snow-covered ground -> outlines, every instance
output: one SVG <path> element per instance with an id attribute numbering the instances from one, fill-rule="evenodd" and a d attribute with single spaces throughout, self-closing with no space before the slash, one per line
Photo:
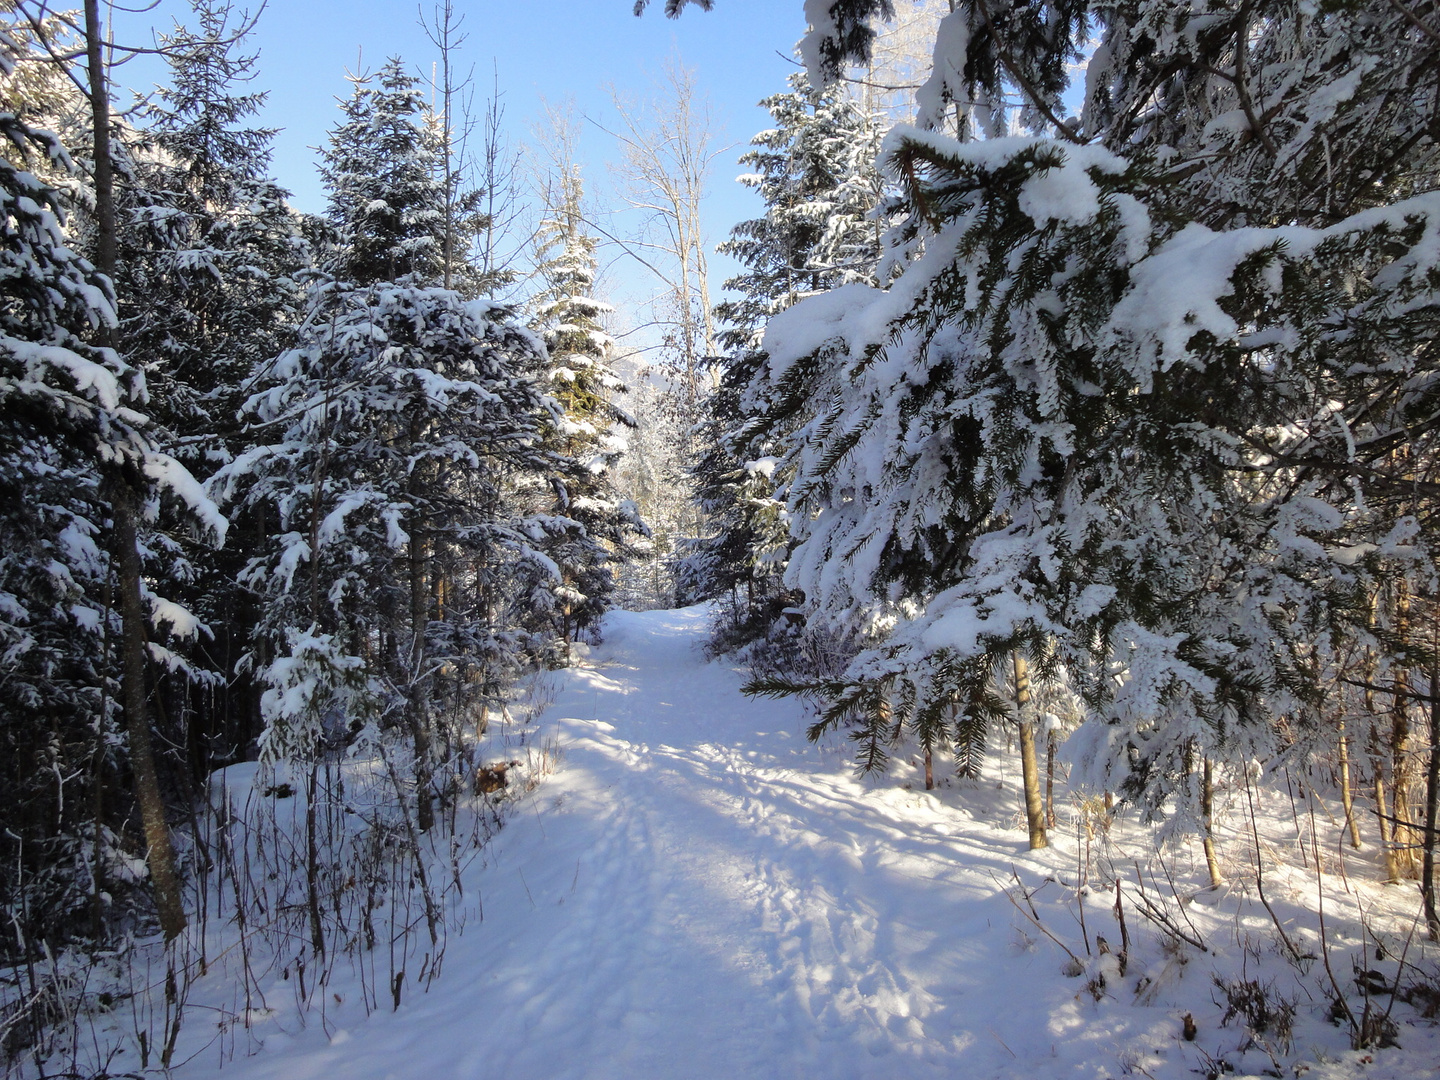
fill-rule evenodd
<path id="1" fill-rule="evenodd" d="M 742 673 L 701 656 L 705 610 L 612 614 L 604 642 L 583 665 L 559 674 L 559 694 L 544 723 L 563 753 L 557 772 L 517 804 L 467 886 L 485 913 L 449 942 L 442 976 L 425 992 L 367 1018 L 338 985 L 325 1021 L 279 1007 L 254 1030 L 264 1049 L 222 1067 L 233 1080 L 510 1080 L 736 1078 L 1075 1078 L 1207 1076 L 1226 1062 L 1239 1075 L 1258 1075 L 1280 1063 L 1273 1076 L 1434 1078 L 1440 1037 L 1410 1004 L 1394 1005 L 1401 1048 L 1352 1053 L 1345 1030 L 1327 1023 L 1322 962 L 1286 963 L 1271 921 L 1252 893 L 1208 894 L 1180 913 L 1161 874 L 1145 882 L 1208 951 L 1169 944 L 1136 912 L 1136 868 L 1123 858 L 1125 823 L 1091 842 L 1089 870 L 1079 833 L 1063 823 L 1050 850 L 1031 854 L 1017 822 L 1016 775 L 1002 775 L 998 758 L 982 783 L 928 793 L 905 786 L 908 768 L 878 783 L 855 778 L 846 747 L 807 744 L 801 705 L 747 700 L 739 692 Z M 1415 890 L 1352 887 L 1327 876 L 1328 947 L 1337 978 L 1354 992 L 1346 914 L 1359 900 L 1389 945 L 1402 945 Z M 1224 998 L 1211 978 L 1253 979 L 1297 1005 L 1289 1053 L 1273 1028 L 1253 1046 L 1238 1017 L 1221 1027 Z M 1275 865 L 1266 876 L 1267 893 L 1303 953 L 1317 943 L 1315 920 L 1302 910 L 1314 871 Z M 1125 874 L 1132 957 L 1123 977 L 1094 940 L 1121 941 L 1103 869 Z M 1039 921 L 1087 965 L 1082 973 L 1004 894 L 1017 880 L 1034 890 Z M 1197 889 L 1193 853 L 1170 860 L 1182 897 Z M 182 1078 L 214 1074 L 215 1054 L 201 1054 L 176 1072 Z M 1094 880 L 1081 930 L 1075 892 L 1081 872 Z M 1407 959 L 1435 967 L 1415 934 Z M 1186 1012 L 1198 1027 L 1193 1043 L 1181 1037 Z M 1136 850 L 1148 832 L 1129 825 Z M 1388 979 L 1394 960 L 1372 963 Z"/>

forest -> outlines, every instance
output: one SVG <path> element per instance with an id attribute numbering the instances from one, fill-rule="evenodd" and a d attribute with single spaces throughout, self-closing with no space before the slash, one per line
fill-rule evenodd
<path id="1" fill-rule="evenodd" d="M 153 41 L 121 41 L 98 1 L 0 0 L 0 1059 L 7 1077 L 135 1075 L 180 1067 L 213 964 L 239 987 L 215 1039 L 242 1059 L 277 971 L 320 1016 L 337 970 L 350 969 L 367 1016 L 443 984 L 478 881 L 506 874 L 488 851 L 526 798 L 565 797 L 565 747 L 541 719 L 593 664 L 620 612 L 704 611 L 704 657 L 736 671 L 756 710 L 781 708 L 818 754 L 840 745 L 852 782 L 978 808 L 1013 776 L 1014 822 L 993 844 L 1031 859 L 1063 840 L 1084 949 L 1068 941 L 1015 872 L 1005 913 L 1066 952 L 1098 1004 L 1125 974 L 1141 924 L 1176 950 L 1206 953 L 1186 906 L 1204 894 L 1254 906 L 1274 944 L 1261 968 L 1294 967 L 1350 1053 L 1395 1053 L 1440 1010 L 1436 852 L 1440 822 L 1440 476 L 1440 361 L 1440 11 L 1434 0 L 805 0 L 793 76 L 761 103 L 772 119 L 738 158 L 762 212 L 708 248 L 700 209 L 721 156 L 692 73 L 672 60 L 654 103 L 616 102 L 622 197 L 648 214 L 643 233 L 611 234 L 576 150 L 584 120 L 556 105 L 518 153 L 503 140 L 497 100 L 475 106 L 463 5 L 447 0 L 418 14 L 433 53 L 354 72 L 317 157 L 328 209 L 304 214 L 275 178 L 247 34 L 264 15 L 205 0 Z M 1244 969 L 1200 990 L 1265 1049 L 1268 1075 L 1301 1075 L 1289 1034 L 1299 1000 Z M 1145 850 L 1151 890 L 1126 924 L 1120 858 L 1091 862 L 1112 824 Z M 641 264 L 659 285 L 646 311 L 616 311 L 603 271 L 611 257 Z M 1103 971 L 1081 897 L 1099 890 L 1126 943 Z M 701 20 L 733 0 L 639 0 L 640 20 Z M 125 56 L 163 61 L 167 84 L 123 107 Z M 1278 915 L 1275 883 L 1298 864 L 1315 899 Z M 1391 907 L 1361 898 L 1351 931 L 1324 922 L 1354 879 Z M 1166 860 L 1195 851 L 1195 881 L 1178 885 Z M 123 999 L 123 1034 L 97 1036 Z M 1237 1072 L 1216 1050 L 1200 1074 Z M 712 282 L 716 254 L 739 271 Z"/>

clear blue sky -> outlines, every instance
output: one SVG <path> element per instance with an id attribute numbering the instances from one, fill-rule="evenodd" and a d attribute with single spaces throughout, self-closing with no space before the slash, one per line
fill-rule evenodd
<path id="1" fill-rule="evenodd" d="M 660 0 L 640 19 L 632 15 L 632 0 L 456 0 L 468 38 L 459 62 L 462 69 L 472 64 L 485 93 L 495 64 L 511 136 L 523 140 L 542 96 L 556 102 L 572 96 L 578 111 L 603 122 L 612 111 L 606 85 L 643 96 L 668 55 L 674 53 L 696 72 L 698 84 L 711 100 L 724 142 L 736 144 L 715 171 L 713 194 L 707 214 L 711 242 L 721 240 L 735 221 L 755 215 L 759 204 L 732 180 L 740 170 L 734 160 L 754 133 L 769 125 L 769 115 L 755 105 L 760 98 L 783 89 L 793 65 L 784 59 L 805 29 L 802 0 L 720 0 L 708 14 L 692 6 L 679 20 L 665 19 Z M 270 93 L 263 123 L 282 129 L 275 142 L 274 172 L 301 210 L 322 211 L 325 197 L 315 172 L 314 152 L 338 118 L 335 99 L 349 94 L 345 71 L 380 66 L 388 56 L 398 55 L 428 77 L 435 51 L 419 26 L 416 0 L 270 0 L 249 42 L 261 54 L 256 87 Z M 149 25 L 167 26 L 189 14 L 185 0 L 162 0 L 159 8 L 138 17 L 115 14 L 117 42 L 147 34 Z M 592 129 L 582 143 L 588 186 L 597 192 L 608 183 L 604 160 L 615 155 L 608 139 Z M 136 64 L 124 69 L 124 78 L 137 89 L 161 77 L 150 65 Z M 421 0 L 428 16 L 434 0 Z"/>

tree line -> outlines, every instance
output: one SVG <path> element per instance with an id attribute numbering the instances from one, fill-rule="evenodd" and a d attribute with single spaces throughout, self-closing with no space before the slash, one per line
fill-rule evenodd
<path id="1" fill-rule="evenodd" d="M 118 116 L 97 4 L 72 17 L 42 4 L 13 4 L 0 44 L 0 124 L 5 132 L 0 457 L 0 646 L 5 662 L 0 684 L 0 894 L 10 923 L 6 956 L 83 938 L 97 947 L 157 921 L 169 939 L 186 925 L 176 841 L 214 769 L 253 756 L 314 772 L 326 755 L 384 743 L 404 766 L 409 818 L 422 834 L 451 796 L 466 739 L 500 713 L 517 670 L 561 663 L 614 600 L 614 565 L 650 532 L 614 479 L 629 417 L 595 285 L 595 237 L 586 230 L 578 166 L 566 160 L 542 201 L 524 301 L 497 299 L 518 273 L 493 259 L 493 201 L 460 161 L 448 89 L 436 110 L 400 59 L 355 77 L 321 156 L 328 211 L 302 216 L 268 173 L 272 132 L 254 124 L 263 96 L 245 89 L 255 65 L 228 5 L 201 0 L 192 24 L 160 39 L 170 81 L 137 112 Z M 432 29 L 451 46 L 457 22 L 446 6 Z"/>
<path id="2" fill-rule="evenodd" d="M 941 13 L 912 119 L 885 135 L 869 197 L 856 197 L 843 152 L 867 137 L 841 128 L 824 95 L 865 81 L 877 34 L 897 12 L 888 0 L 806 5 L 812 26 L 800 48 L 816 98 L 771 101 L 777 122 L 750 154 L 769 210 L 729 241 L 748 271 L 736 282 L 713 454 L 701 465 L 700 487 L 722 527 L 692 560 L 706 593 L 727 598 L 719 645 L 759 658 L 752 693 L 809 695 L 819 711 L 811 736 L 838 729 L 855 739 L 862 769 L 881 769 L 899 748 L 931 759 L 949 752 L 961 776 L 976 775 L 989 736 L 1020 743 L 1031 846 L 1045 844 L 1042 768 L 1067 730 L 1072 783 L 1133 803 L 1169 830 L 1205 837 L 1213 882 L 1221 875 L 1210 843 L 1217 789 L 1243 800 L 1255 779 L 1292 767 L 1339 792 L 1351 843 L 1359 847 L 1363 803 L 1389 880 L 1419 879 L 1431 936 L 1440 936 L 1434 871 L 1439 778 L 1434 494 L 1437 153 L 1433 116 L 1440 38 L 1433 5 L 1381 0 L 1321 6 L 1279 0 L 1194 10 L 1160 0 L 956 2 Z"/>
<path id="3" fill-rule="evenodd" d="M 650 410 L 630 442 L 642 448 L 669 412 L 699 501 L 669 527 L 675 600 L 717 599 L 716 650 L 745 649 L 755 693 L 808 695 L 818 703 L 813 735 L 846 730 L 865 769 L 881 769 L 901 745 L 977 776 L 988 739 L 1013 734 L 1021 749 L 1031 844 L 1045 843 L 1044 769 L 1067 730 L 1072 779 L 1209 839 L 1217 790 L 1248 791 L 1256 767 L 1333 774 L 1354 844 L 1366 800 L 1390 879 L 1419 877 L 1433 934 L 1437 795 L 1432 326 L 1437 308 L 1433 12 L 1387 0 L 1328 8 L 1280 1 L 1191 14 L 1159 1 L 955 4 L 939 21 L 912 123 L 891 128 L 875 101 L 874 38 L 894 6 L 884 0 L 836 0 L 800 45 L 806 68 L 765 104 L 775 119 L 745 158 L 766 210 L 723 245 L 743 267 L 712 312 L 692 210 L 698 172 L 666 194 L 676 208 L 647 242 L 680 260 L 667 321 L 678 393 Z M 648 529 L 611 479 L 637 410 L 621 408 L 580 177 L 568 157 L 547 187 L 534 295 L 523 311 L 497 300 L 505 271 L 487 256 L 493 191 L 471 189 L 456 163 L 448 90 L 430 110 L 401 62 L 356 82 L 323 157 L 329 212 L 297 216 L 267 173 L 268 132 L 245 126 L 259 102 L 236 89 L 248 66 L 220 8 L 164 44 L 175 80 L 139 123 L 114 118 L 92 9 L 75 24 L 18 6 L 5 45 L 6 139 L 4 551 L 0 556 L 6 900 L 27 926 L 101 938 L 135 919 L 137 813 L 167 930 L 183 919 L 164 886 L 167 810 L 216 766 L 253 752 L 302 763 L 378 741 L 405 755 L 410 811 L 423 831 L 447 792 L 444 770 L 524 666 L 561 662 L 613 599 L 616 562 Z M 636 177 L 671 143 L 624 121 Z M 677 486 L 630 464 L 634 489 Z"/>

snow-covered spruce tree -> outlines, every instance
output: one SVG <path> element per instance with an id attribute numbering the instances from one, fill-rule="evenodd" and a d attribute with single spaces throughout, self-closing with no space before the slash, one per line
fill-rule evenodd
<path id="1" fill-rule="evenodd" d="M 84 202 L 77 197 L 82 187 L 79 150 L 87 143 L 90 126 L 89 108 L 82 87 L 71 78 L 72 68 L 48 59 L 48 50 L 65 57 L 83 49 L 83 36 L 64 14 L 36 12 L 36 24 L 30 24 L 28 13 L 10 9 L 4 16 L 7 36 L 14 46 L 14 54 L 34 57 L 31 61 L 15 64 L 0 75 L 0 99 L 4 109 L 31 126 L 52 132 L 71 153 L 62 163 L 43 160 L 29 161 L 35 175 L 57 190 L 66 201 Z M 73 231 L 76 223 L 73 213 L 67 218 L 68 228 Z"/>
<path id="2" fill-rule="evenodd" d="M 145 372 L 152 416 L 165 432 L 161 444 L 203 479 L 245 448 L 238 415 L 248 378 L 260 361 L 277 356 L 298 324 L 303 295 L 296 279 L 306 253 L 297 216 L 285 205 L 286 193 L 268 178 L 270 131 L 245 126 L 263 102 L 263 94 L 235 92 L 254 70 L 254 56 L 242 56 L 224 5 L 202 0 L 196 6 L 197 30 L 178 29 L 161 41 L 171 78 L 147 107 L 148 129 L 129 133 L 125 183 L 121 185 L 118 290 L 121 299 L 118 341 Z M 252 598 L 236 579 L 260 542 L 258 521 L 242 520 L 221 552 L 196 558 L 184 538 L 157 536 L 154 575 L 176 579 L 171 589 L 209 628 L 183 654 L 190 671 L 166 683 L 167 714 L 186 723 L 171 736 L 185 747 L 197 783 L 219 761 L 241 758 L 258 732 L 252 729 L 256 690 L 231 670 L 256 618 Z"/>
<path id="3" fill-rule="evenodd" d="M 831 715 L 888 684 L 917 705 L 976 694 L 1011 649 L 1069 670 L 1093 709 L 1078 752 L 1084 778 L 1121 789 L 1155 812 L 1174 794 L 1182 824 L 1199 819 L 1197 760 L 1276 760 L 1328 735 L 1316 722 L 1320 679 L 1343 641 L 1380 642 L 1367 596 L 1397 577 L 1423 589 L 1428 541 L 1416 484 L 1427 483 L 1434 297 L 1434 144 L 1407 104 L 1431 91 L 1433 42 L 1396 9 L 1378 3 L 1312 17 L 1300 5 L 1270 4 L 1212 18 L 1157 4 L 1045 9 L 975 2 L 944 19 L 921 116 L 973 135 L 1006 121 L 997 103 L 1020 96 L 1024 123 L 1057 135 L 961 142 L 925 129 L 892 132 L 886 165 L 905 193 L 909 222 L 894 234 L 895 256 L 914 258 L 888 292 L 847 287 L 776 318 L 765 340 L 773 383 L 804 385 L 807 368 L 838 368 L 836 402 L 804 430 L 791 506 L 801 541 L 787 580 L 805 590 L 816 615 L 853 623 L 886 619 L 888 639 L 854 661 Z M 1103 28 L 1082 117 L 1060 125 L 1058 94 L 1091 17 Z M 1177 95 L 1161 113 L 1152 104 L 1160 91 Z"/>
<path id="4" fill-rule="evenodd" d="M 251 659 L 270 688 L 262 700 L 267 755 L 312 760 L 324 746 L 346 743 L 362 726 L 408 734 L 421 830 L 433 822 L 431 776 L 440 751 L 432 711 L 433 669 L 441 658 L 467 670 L 509 652 L 497 592 L 503 565 L 522 559 L 548 566 L 501 500 L 509 476 L 518 471 L 555 471 L 554 456 L 538 446 L 538 423 L 550 411 L 532 376 L 544 364 L 544 343 L 514 324 L 509 309 L 437 287 L 436 183 L 428 160 L 415 83 L 392 61 L 376 89 L 360 80 L 325 158 L 338 239 L 325 277 L 315 283 L 297 345 L 268 366 L 245 410 L 269 441 L 246 452 L 219 473 L 224 492 L 274 513 L 270 549 L 246 568 L 244 579 L 266 600 Z M 365 132 L 384 135 L 372 145 Z"/>
<path id="5" fill-rule="evenodd" d="M 775 126 L 756 135 L 739 163 L 752 169 L 738 179 L 764 201 L 765 216 L 738 224 L 719 248 L 742 264 L 744 270 L 724 284 L 736 296 L 716 308 L 727 327 L 726 346 L 733 348 L 757 348 L 769 318 L 805 297 L 851 282 L 875 283 L 884 220 L 874 213 L 882 202 L 883 186 L 877 163 L 883 131 L 879 122 L 837 84 L 816 89 L 803 71 L 789 78 L 790 90 L 761 100 Z"/>
<path id="6" fill-rule="evenodd" d="M 22 952 L 80 933 L 103 939 L 125 915 L 120 891 L 144 878 L 120 836 L 130 811 L 118 783 L 128 771 L 135 779 L 162 925 L 169 937 L 185 925 L 150 745 L 149 722 L 143 699 L 144 651 L 136 632 L 148 602 L 151 624 L 182 628 L 194 622 L 185 611 L 153 594 L 138 580 L 135 494 L 155 502 L 167 490 L 198 510 L 212 531 L 223 536 L 225 526 L 183 467 L 155 449 L 143 414 L 144 377 L 109 347 L 94 343 L 111 336 L 117 323 L 111 281 L 70 249 L 61 233 L 64 216 L 60 196 L 28 167 L 34 162 L 55 171 L 73 168 L 60 142 L 8 112 L 0 112 L 0 202 L 0 487 L 0 643 L 7 676 L 0 683 L 3 742 L 3 904 L 20 935 L 9 940 Z M 0 69 L 9 70 L 19 49 L 9 37 L 0 38 Z"/>
<path id="7" fill-rule="evenodd" d="M 153 396 L 166 391 L 175 400 L 164 402 L 165 418 L 175 429 L 233 440 L 245 382 L 259 360 L 276 355 L 296 322 L 298 288 L 293 279 L 303 264 L 299 220 L 285 205 L 287 194 L 268 177 L 273 130 L 245 126 L 263 104 L 264 93 L 236 93 L 237 85 L 252 77 L 256 56 L 235 55 L 240 46 L 227 22 L 229 9 L 215 0 L 196 0 L 197 31 L 181 28 L 161 40 L 171 77 L 150 102 L 134 153 L 134 205 L 128 207 L 132 251 L 125 252 L 124 270 L 139 295 L 125 301 L 123 333 L 146 353 Z M 200 463 L 204 453 L 182 446 Z"/>
<path id="8" fill-rule="evenodd" d="M 594 631 L 597 621 L 611 605 L 615 584 L 612 561 L 627 554 L 632 539 L 649 534 L 632 500 L 617 490 L 615 468 L 625 448 L 624 429 L 635 428 L 635 420 L 615 402 L 626 389 L 609 365 L 615 345 L 599 321 L 611 308 L 594 298 L 597 239 L 584 231 L 583 186 L 578 165 L 564 168 L 549 179 L 546 212 L 537 236 L 539 294 L 531 301 L 535 328 L 542 334 L 550 359 L 547 390 L 564 411 L 545 439 L 571 468 L 551 482 L 554 496 L 548 517 L 531 519 L 546 532 L 538 547 L 555 562 L 560 577 L 550 585 L 554 600 L 548 605 L 562 648 Z"/>
<path id="9" fill-rule="evenodd" d="M 719 339 L 727 355 L 718 389 L 711 395 L 702 443 L 707 449 L 695 468 L 697 494 L 716 531 L 695 544 L 681 569 L 695 595 L 730 598 L 729 611 L 717 627 L 717 643 L 731 647 L 765 635 L 792 598 L 781 583 L 789 540 L 783 502 L 775 497 L 787 474 L 774 472 L 787 427 L 765 416 L 763 394 L 750 388 L 764 359 L 759 343 L 768 319 L 804 297 L 850 282 L 874 282 L 879 257 L 881 184 L 877 162 L 881 133 L 879 124 L 836 85 L 816 91 L 802 72 L 790 77 L 791 91 L 762 100 L 776 126 L 755 136 L 741 163 L 754 169 L 739 181 L 755 189 L 767 205 L 764 217 L 740 223 L 717 249 L 737 259 L 746 269 L 724 284 L 735 295 L 716 308 L 724 327 Z"/>
<path id="10" fill-rule="evenodd" d="M 1119 5 L 1104 10 L 1110 32 L 1087 81 L 1088 128 L 1115 147 L 1130 139 L 1144 155 L 1174 154 L 1170 175 L 1183 178 L 1166 199 L 1186 217 L 1221 233 L 1299 225 L 1317 229 L 1372 228 L 1364 218 L 1434 190 L 1437 177 L 1436 139 L 1413 103 L 1434 90 L 1434 32 L 1405 5 L 1355 5 L 1314 15 L 1298 3 L 1237 9 L 1182 42 L 1160 27 L 1149 5 Z M 1428 355 L 1422 302 L 1414 312 L 1393 312 L 1402 330 L 1387 326 L 1340 349 L 1327 341 L 1325 361 L 1311 377 L 1311 393 L 1335 409 L 1332 426 L 1283 462 L 1309 478 L 1328 477 L 1328 501 L 1347 513 L 1363 504 L 1381 523 L 1409 515 L 1428 525 L 1427 496 L 1412 485 L 1433 473 L 1424 410 Z M 1380 657 L 1395 648 L 1432 653 L 1436 645 L 1417 640 L 1430 612 L 1433 588 L 1414 580 L 1391 581 L 1371 589 L 1373 617 L 1392 649 L 1369 650 L 1364 673 L 1320 667 L 1318 674 L 1396 688 L 1377 715 L 1373 693 L 1360 695 L 1351 727 L 1367 733 L 1380 829 L 1392 877 L 1408 874 L 1417 851 L 1433 866 L 1434 833 L 1400 827 L 1392 837 L 1383 804 L 1395 819 L 1418 822 L 1436 797 L 1436 770 L 1422 783 L 1426 755 L 1413 729 L 1429 726 L 1414 699 L 1405 698 L 1434 666 L 1416 654 L 1393 666 Z M 1153 121 L 1134 106 L 1141 81 L 1159 88 Z M 1365 281 L 1378 264 L 1369 252 L 1357 252 L 1357 263 L 1340 269 Z M 1359 483 L 1348 501 L 1343 488 L 1352 474 Z M 1354 538 L 1369 544 L 1380 537 L 1359 531 Z M 1211 75 L 1211 68 L 1232 73 L 1229 82 Z M 1263 454 L 1277 442 L 1271 436 L 1256 451 Z M 1435 547 L 1427 531 L 1424 549 Z"/>
<path id="11" fill-rule="evenodd" d="M 461 647 L 470 665 L 504 643 L 493 640 L 505 628 L 494 625 L 489 585 L 475 581 L 475 566 L 530 552 L 529 539 L 499 515 L 500 480 L 507 472 L 549 464 L 535 447 L 541 398 L 522 369 L 544 356 L 535 340 L 508 322 L 508 311 L 437 288 L 380 283 L 361 290 L 338 282 L 318 286 L 298 347 L 282 355 L 270 374 L 271 385 L 247 406 L 257 424 L 272 425 L 277 441 L 252 449 L 220 473 L 226 490 L 272 507 L 277 534 L 268 554 L 248 567 L 245 580 L 267 600 L 254 662 L 275 656 L 261 676 L 273 687 L 300 685 L 293 666 L 297 651 L 327 668 L 312 677 L 337 689 L 325 701 L 311 695 L 300 715 L 288 709 L 300 697 L 273 692 L 265 697 L 266 751 L 275 754 L 282 742 L 316 749 L 328 739 L 343 744 L 366 721 L 389 729 L 403 713 L 421 783 L 427 785 L 433 742 L 427 708 L 434 648 Z M 329 735 L 292 733 L 300 725 L 333 725 Z M 420 822 L 429 826 L 428 794 L 422 786 Z M 436 611 L 442 580 L 444 611 Z"/>
<path id="12" fill-rule="evenodd" d="M 333 130 L 321 163 L 321 174 L 329 194 L 328 217 L 340 236 L 339 242 L 326 261 L 326 270 L 339 280 L 365 284 L 381 281 L 438 282 L 442 275 L 445 195 L 436 157 L 437 137 L 426 129 L 424 100 L 417 79 L 405 71 L 402 60 L 392 57 L 377 74 L 352 77 L 353 91 L 341 107 L 345 119 Z"/>

